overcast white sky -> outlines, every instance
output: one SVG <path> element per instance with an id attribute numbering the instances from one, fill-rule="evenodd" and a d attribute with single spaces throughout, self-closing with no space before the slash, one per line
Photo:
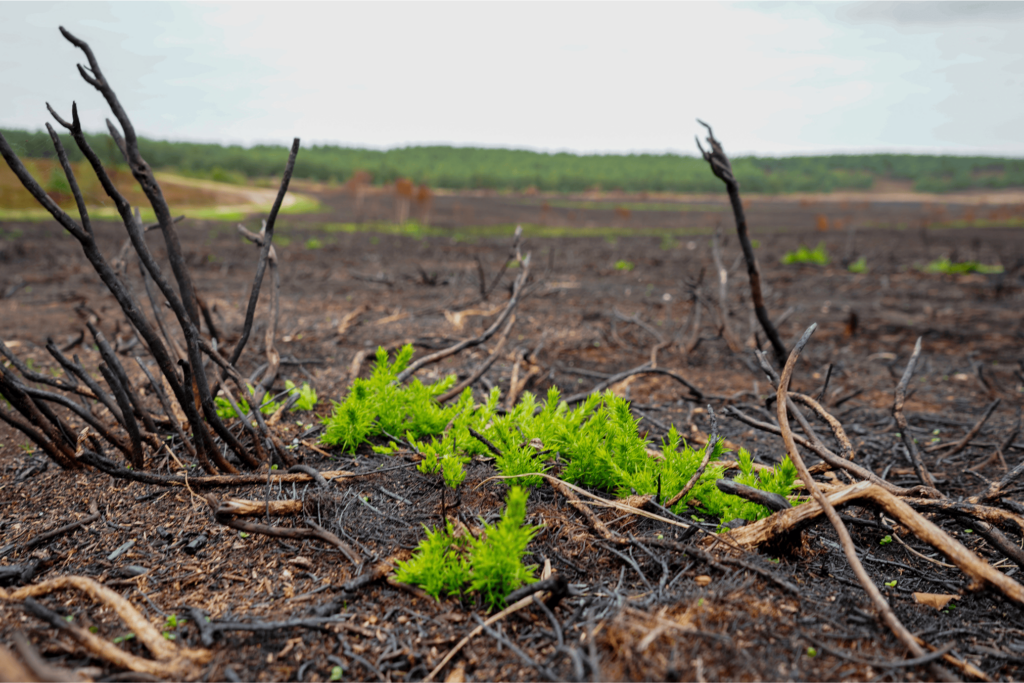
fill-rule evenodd
<path id="1" fill-rule="evenodd" d="M 56 30 L 60 24 L 89 42 L 140 133 L 154 138 L 248 144 L 291 140 L 383 148 L 434 143 L 584 152 L 695 152 L 696 117 L 709 121 L 732 155 L 887 151 L 1024 156 L 1024 3 L 590 3 L 488 3 L 14 2 L 0 1 L 0 127 L 40 128 L 47 118 L 46 100 L 67 116 L 75 99 L 87 128 L 98 131 L 109 114 L 100 96 L 80 79 L 74 65 L 84 58 Z"/>

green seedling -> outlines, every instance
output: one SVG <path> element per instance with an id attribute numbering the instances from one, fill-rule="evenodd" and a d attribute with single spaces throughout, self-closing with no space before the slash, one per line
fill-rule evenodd
<path id="1" fill-rule="evenodd" d="M 176 614 L 172 613 L 173 614 L 168 615 L 165 620 L 164 629 L 169 630 L 174 630 L 188 622 L 183 618 L 179 619 Z"/>
<path id="2" fill-rule="evenodd" d="M 320 240 L 315 238 L 311 238 L 305 242 L 305 248 L 311 250 L 317 250 L 322 248 L 323 244 Z"/>
<path id="3" fill-rule="evenodd" d="M 620 260 L 615 263 L 615 270 L 631 271 L 635 268 L 635 264 L 629 261 L 625 260 Z"/>
<path id="4" fill-rule="evenodd" d="M 95 634 L 99 632 L 99 627 L 94 625 L 88 627 L 88 631 L 91 633 Z"/>
<path id="5" fill-rule="evenodd" d="M 250 535 L 247 533 L 243 531 L 240 531 L 239 533 L 239 537 L 243 539 L 248 538 Z"/>
<path id="6" fill-rule="evenodd" d="M 309 383 L 303 383 L 299 389 L 291 380 L 286 380 L 285 385 L 289 396 L 298 395 L 298 399 L 292 408 L 293 411 L 298 410 L 306 411 L 313 410 L 317 402 L 318 398 L 316 391 L 310 387 Z M 302 423 L 298 423 L 301 428 Z"/>
<path id="7" fill-rule="evenodd" d="M 806 649 L 806 653 L 808 657 L 814 657 L 818 654 L 816 648 L 812 647 L 809 647 Z"/>
<path id="8" fill-rule="evenodd" d="M 231 404 L 226 398 L 216 397 L 215 402 L 217 415 L 222 419 L 230 419 L 238 416 Z M 264 396 L 260 409 L 260 412 L 265 415 L 273 414 L 281 405 L 277 402 L 273 401 L 269 393 Z M 244 398 L 240 398 L 237 402 L 243 413 L 247 414 L 252 411 L 249 402 Z M 247 388 L 250 396 L 254 398 L 255 394 L 255 390 L 250 384 Z"/>
<path id="9" fill-rule="evenodd" d="M 522 560 L 529 544 L 539 528 L 525 524 L 527 493 L 523 488 L 513 487 L 508 492 L 506 511 L 498 524 L 487 524 L 481 537 L 456 536 L 450 520 L 444 529 L 425 529 L 427 538 L 419 544 L 412 558 L 406 562 L 399 562 L 396 571 L 396 578 L 401 582 L 420 586 L 436 599 L 443 595 L 461 594 L 467 590 L 480 594 L 487 605 L 493 609 L 504 606 L 504 596 L 523 585 L 534 582 L 535 565 L 523 565 Z"/>
<path id="10" fill-rule="evenodd" d="M 849 272 L 856 274 L 862 274 L 868 272 L 868 269 L 865 257 L 861 257 L 849 264 L 847 268 Z"/>
<path id="11" fill-rule="evenodd" d="M 123 635 L 118 636 L 113 639 L 113 644 L 119 644 L 126 641 L 134 639 L 136 637 L 133 632 L 129 632 Z"/>
<path id="12" fill-rule="evenodd" d="M 330 675 L 329 680 L 333 682 L 341 680 L 343 675 L 343 670 L 341 666 L 334 666 L 331 671 Z"/>
<path id="13" fill-rule="evenodd" d="M 955 275 L 972 273 L 991 274 L 1003 273 L 1004 269 L 1002 265 L 986 265 L 975 261 L 959 262 L 956 263 L 947 258 L 942 258 L 928 263 L 922 270 L 927 273 L 934 273 Z"/>
<path id="14" fill-rule="evenodd" d="M 897 580 L 892 580 L 890 581 L 886 582 L 883 584 L 889 587 L 896 587 L 897 583 Z"/>
<path id="15" fill-rule="evenodd" d="M 893 539 L 891 535 L 887 535 L 880 539 L 879 544 L 884 546 L 885 545 L 892 543 Z"/>
<path id="16" fill-rule="evenodd" d="M 824 266 L 828 264 L 829 260 L 828 256 L 825 250 L 824 243 L 819 243 L 813 251 L 802 244 L 796 251 L 788 252 L 782 257 L 782 263 L 787 265 L 794 264 L 807 264 Z"/>

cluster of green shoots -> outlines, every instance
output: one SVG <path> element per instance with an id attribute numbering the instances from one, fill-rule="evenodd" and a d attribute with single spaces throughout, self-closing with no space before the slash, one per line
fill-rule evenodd
<path id="1" fill-rule="evenodd" d="M 796 251 L 787 252 L 782 259 L 782 263 L 787 265 L 794 264 L 807 264 L 823 266 L 829 264 L 829 258 L 825 249 L 824 243 L 820 243 L 812 250 L 802 244 Z"/>
<path id="2" fill-rule="evenodd" d="M 953 275 L 975 273 L 988 274 L 998 274 L 1003 272 L 1003 266 L 998 264 L 994 265 L 987 265 L 975 261 L 957 262 L 953 262 L 948 258 L 941 258 L 927 264 L 923 269 L 925 273 L 932 273 L 951 274 Z"/>
<path id="3" fill-rule="evenodd" d="M 298 397 L 291 410 L 309 411 L 314 408 L 318 399 L 316 391 L 305 382 L 301 387 L 297 387 L 291 380 L 287 380 L 284 398 Z M 237 413 L 226 398 L 216 397 L 215 401 L 217 415 L 222 419 L 227 419 L 237 417 Z M 280 401 L 276 401 L 268 392 L 264 397 L 260 406 L 260 412 L 265 415 L 274 414 L 284 403 Z M 245 415 L 251 412 L 250 403 L 244 398 L 240 398 L 237 404 Z M 251 399 L 255 397 L 255 389 L 251 385 L 247 388 Z"/>
<path id="4" fill-rule="evenodd" d="M 501 519 L 495 524 L 485 524 L 484 531 L 478 539 L 468 534 L 457 535 L 450 520 L 443 529 L 425 529 L 426 535 L 409 561 L 397 563 L 396 577 L 399 581 L 420 586 L 436 599 L 443 594 L 462 596 L 469 592 L 479 594 L 489 609 L 496 609 L 504 606 L 506 596 L 523 585 L 535 582 L 536 565 L 524 565 L 522 560 L 539 527 L 525 524 L 527 493 L 523 488 L 513 486 L 509 489 L 506 509 Z"/>
<path id="5" fill-rule="evenodd" d="M 707 467 L 691 490 L 673 508 L 679 514 L 688 504 L 724 521 L 740 518 L 754 521 L 771 513 L 767 508 L 719 491 L 714 482 L 725 474 L 719 461 L 724 450 L 721 439 L 703 449 L 693 449 L 673 426 L 657 452 L 640 432 L 627 401 L 609 393 L 592 395 L 573 409 L 561 399 L 557 388 L 551 388 L 543 402 L 527 391 L 511 411 L 498 415 L 499 390 L 493 390 L 484 404 L 476 404 L 468 387 L 453 404 L 441 405 L 433 399 L 449 390 L 456 380 L 453 375 L 426 386 L 416 379 L 402 386 L 396 376 L 409 365 L 414 349 L 406 345 L 391 362 L 386 351 L 379 348 L 370 378 L 356 380 L 344 402 L 335 404 L 320 441 L 353 452 L 361 445 L 369 442 L 377 453 L 395 453 L 401 440 L 421 455 L 420 472 L 441 475 L 448 486 L 455 489 L 466 477 L 464 465 L 473 455 L 493 455 L 497 470 L 524 486 L 538 486 L 554 464 L 562 464 L 561 479 L 614 493 L 618 496 L 660 494 L 660 502 L 670 499 L 682 489 L 698 470 L 708 447 L 712 449 Z M 778 467 L 753 475 L 749 452 L 740 449 L 741 483 L 788 496 L 796 479 L 796 469 L 786 460 Z M 477 438 L 474 433 L 486 439 L 489 445 Z"/>

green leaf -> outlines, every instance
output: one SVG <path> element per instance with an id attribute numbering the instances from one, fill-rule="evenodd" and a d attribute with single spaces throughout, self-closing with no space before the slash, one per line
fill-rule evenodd
<path id="1" fill-rule="evenodd" d="M 341 666 L 334 666 L 331 671 L 329 680 L 333 682 L 341 680 L 343 675 L 343 670 Z"/>
<path id="2" fill-rule="evenodd" d="M 249 535 L 247 532 L 241 531 L 239 533 L 239 537 L 244 539 L 249 537 Z"/>
<path id="3" fill-rule="evenodd" d="M 883 584 L 889 587 L 895 587 L 897 584 L 897 580 L 894 580 L 886 582 Z"/>
<path id="4" fill-rule="evenodd" d="M 893 539 L 891 535 L 887 535 L 880 539 L 879 544 L 882 545 L 887 545 L 891 543 L 892 543 Z"/>
<path id="5" fill-rule="evenodd" d="M 134 639 L 136 637 L 133 632 L 129 632 L 123 635 L 118 636 L 113 639 L 113 644 L 119 644 L 126 641 Z"/>
<path id="6" fill-rule="evenodd" d="M 808 647 L 806 650 L 806 653 L 808 657 L 814 657 L 818 654 L 816 648 L 812 647 Z"/>

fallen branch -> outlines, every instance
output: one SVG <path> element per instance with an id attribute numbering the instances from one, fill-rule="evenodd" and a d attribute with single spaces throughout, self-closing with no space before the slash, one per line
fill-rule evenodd
<path id="1" fill-rule="evenodd" d="M 309 524 L 313 528 L 292 528 L 276 527 L 239 520 L 235 518 L 232 505 L 223 503 L 213 494 L 206 494 L 205 499 L 212 510 L 217 521 L 226 526 L 248 533 L 256 533 L 275 537 L 296 539 L 303 538 L 318 538 L 336 547 L 352 564 L 357 566 L 362 564 L 362 559 L 356 551 L 334 534 L 314 523 Z M 256 509 L 253 514 L 263 514 L 268 504 L 254 501 L 243 501 L 247 503 L 253 503 Z"/>
<path id="2" fill-rule="evenodd" d="M 905 501 L 869 482 L 859 482 L 830 492 L 826 498 L 833 507 L 859 502 L 868 502 L 880 508 L 920 539 L 935 548 L 973 580 L 972 591 L 990 585 L 1011 600 L 1024 606 L 1024 586 L 989 565 L 910 506 L 921 501 Z M 765 519 L 729 532 L 728 538 L 741 547 L 750 548 L 759 546 L 805 525 L 822 514 L 822 508 L 816 501 L 809 502 L 775 514 Z M 938 501 L 923 501 L 931 505 Z"/>
<path id="3" fill-rule="evenodd" d="M 80 576 L 64 576 L 37 584 L 26 586 L 8 594 L 0 588 L 0 598 L 9 601 L 20 601 L 35 615 L 67 633 L 97 656 L 121 668 L 162 677 L 189 678 L 198 674 L 198 665 L 207 663 L 212 655 L 208 650 L 181 648 L 165 638 L 131 603 L 112 590 L 92 579 Z M 155 660 L 149 660 L 127 653 L 84 628 L 70 624 L 62 617 L 45 608 L 33 599 L 56 591 L 70 588 L 78 590 L 115 611 L 128 627 L 152 654 Z"/>
<path id="4" fill-rule="evenodd" d="M 797 359 L 817 326 L 813 323 L 805 332 L 788 358 L 781 375 L 776 395 L 778 420 L 787 451 L 812 497 L 821 508 L 838 535 L 844 553 L 859 582 L 869 596 L 881 619 L 901 642 L 917 657 L 924 657 L 925 651 L 913 640 L 913 636 L 900 621 L 876 585 L 872 582 L 858 556 L 849 533 L 835 509 L 813 479 L 798 451 L 791 432 L 787 413 L 787 391 Z"/>

